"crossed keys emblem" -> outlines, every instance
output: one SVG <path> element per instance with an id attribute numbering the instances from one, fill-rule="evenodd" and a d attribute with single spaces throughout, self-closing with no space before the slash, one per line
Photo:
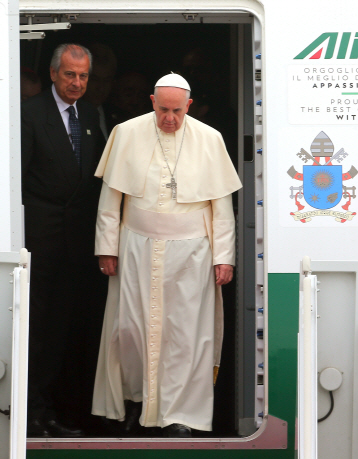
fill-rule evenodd
<path id="1" fill-rule="evenodd" d="M 338 152 L 337 152 L 324 164 L 322 165 L 328 165 L 334 160 L 335 160 L 339 163 L 341 163 L 348 155 L 347 151 L 346 153 L 342 147 Z M 305 150 L 302 147 L 300 151 L 297 155 L 298 157 L 302 159 L 302 161 L 306 163 L 310 160 L 314 162 L 317 165 L 321 165 L 316 159 Z"/>

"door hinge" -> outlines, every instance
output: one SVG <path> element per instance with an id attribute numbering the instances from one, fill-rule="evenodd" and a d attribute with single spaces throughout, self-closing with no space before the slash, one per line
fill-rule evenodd
<path id="1" fill-rule="evenodd" d="M 67 14 L 65 15 L 70 22 L 70 20 L 77 21 L 77 19 L 79 15 L 79 13 L 75 14 L 73 13 L 69 13 L 71 14 Z"/>
<path id="2" fill-rule="evenodd" d="M 8 410 L 1 410 L 0 408 L 0 413 L 6 415 L 4 416 L 9 416 L 10 419 L 10 405 Z"/>
<path id="3" fill-rule="evenodd" d="M 186 21 L 195 21 L 195 20 L 198 15 L 197 13 L 182 13 L 182 14 Z"/>

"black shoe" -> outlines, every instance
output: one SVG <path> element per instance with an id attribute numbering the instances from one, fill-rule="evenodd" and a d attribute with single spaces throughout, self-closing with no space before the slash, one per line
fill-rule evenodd
<path id="1" fill-rule="evenodd" d="M 80 424 L 85 433 L 86 437 L 119 437 L 122 435 L 121 428 L 121 423 L 116 420 L 108 419 L 104 417 L 96 416 L 92 416 L 93 419 L 86 417 L 81 420 Z"/>
<path id="2" fill-rule="evenodd" d="M 79 429 L 69 428 L 59 423 L 58 421 L 53 419 L 46 422 L 45 424 L 48 430 L 53 437 L 68 438 L 77 438 L 85 436 L 83 431 Z"/>
<path id="3" fill-rule="evenodd" d="M 48 438 L 52 436 L 50 434 L 43 422 L 38 419 L 33 419 L 28 421 L 27 426 L 27 437 L 31 437 Z"/>
<path id="4" fill-rule="evenodd" d="M 128 400 L 126 404 L 126 419 L 124 423 L 124 429 L 123 427 L 124 434 L 137 434 L 141 427 L 139 423 L 139 419 L 141 415 L 142 409 L 142 402 L 135 402 Z"/>
<path id="5" fill-rule="evenodd" d="M 191 428 L 185 425 L 175 423 L 163 428 L 163 434 L 165 437 L 176 438 L 191 438 L 192 436 L 191 432 Z"/>

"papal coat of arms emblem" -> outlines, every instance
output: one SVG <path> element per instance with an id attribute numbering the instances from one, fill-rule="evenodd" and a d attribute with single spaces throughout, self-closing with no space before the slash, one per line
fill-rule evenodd
<path id="1" fill-rule="evenodd" d="M 313 141 L 310 148 L 311 154 L 302 148 L 296 155 L 306 163 L 311 162 L 311 164 L 304 165 L 302 173 L 296 171 L 293 166 L 287 171 L 288 175 L 301 183 L 299 186 L 290 186 L 290 198 L 295 200 L 297 211 L 290 213 L 296 221 L 300 221 L 304 223 L 311 221 L 313 217 L 318 217 L 329 216 L 334 217 L 337 222 L 344 223 L 351 220 L 357 213 L 349 210 L 352 200 L 356 198 L 355 190 L 356 186 L 346 186 L 344 183 L 354 178 L 358 173 L 357 169 L 353 166 L 345 174 L 342 170 L 342 165 L 333 164 L 334 161 L 341 163 L 349 154 L 342 148 L 334 154 L 334 146 L 330 138 L 322 130 Z M 309 210 L 303 211 L 306 206 L 298 201 L 303 199 L 311 207 L 318 210 L 314 211 Z M 342 199 L 345 200 L 342 205 Z"/>

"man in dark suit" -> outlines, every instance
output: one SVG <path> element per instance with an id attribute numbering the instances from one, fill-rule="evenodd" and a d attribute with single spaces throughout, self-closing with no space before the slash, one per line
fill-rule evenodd
<path id="1" fill-rule="evenodd" d="M 113 51 L 109 46 L 99 43 L 94 43 L 89 48 L 93 58 L 93 65 L 84 99 L 92 103 L 98 110 L 100 118 L 100 126 L 104 136 L 107 141 L 110 134 L 115 125 L 119 124 L 121 121 L 119 117 L 118 109 L 108 100 L 112 89 L 117 68 L 117 59 Z"/>
<path id="2" fill-rule="evenodd" d="M 22 104 L 22 191 L 25 210 L 25 231 L 26 247 L 31 253 L 28 423 L 28 436 L 53 436 L 76 437 L 84 435 L 79 429 L 69 428 L 59 422 L 58 411 L 80 421 L 90 415 L 92 391 L 106 292 L 105 280 L 98 269 L 98 264 L 94 256 L 94 238 L 96 214 L 101 183 L 94 175 L 104 144 L 104 139 L 99 126 L 98 111 L 90 104 L 80 99 L 85 92 L 91 65 L 91 55 L 87 49 L 77 45 L 65 44 L 56 48 L 51 62 L 50 73 L 53 83 L 52 88 L 31 98 Z"/>

